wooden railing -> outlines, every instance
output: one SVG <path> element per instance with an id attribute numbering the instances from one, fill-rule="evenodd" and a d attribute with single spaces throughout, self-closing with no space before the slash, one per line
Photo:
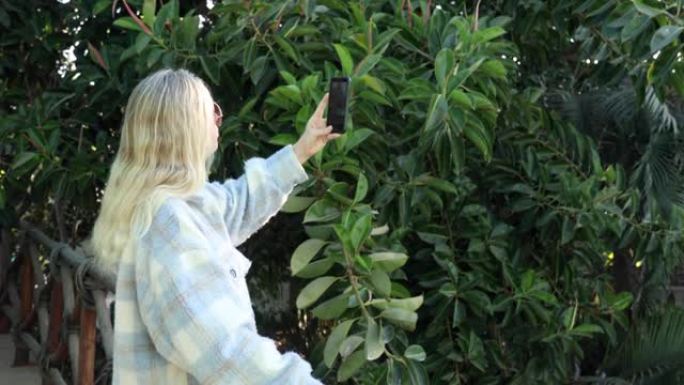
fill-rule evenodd
<path id="1" fill-rule="evenodd" d="M 6 228 L 0 228 L 0 313 L 9 319 L 16 350 L 14 366 L 28 365 L 32 353 L 41 371 L 43 384 L 60 385 L 72 384 L 84 385 L 107 384 L 111 382 L 113 343 L 112 317 L 110 304 L 116 281 L 115 276 L 100 269 L 80 250 L 75 250 L 65 243 L 54 241 L 33 225 L 22 221 L 16 235 Z"/>

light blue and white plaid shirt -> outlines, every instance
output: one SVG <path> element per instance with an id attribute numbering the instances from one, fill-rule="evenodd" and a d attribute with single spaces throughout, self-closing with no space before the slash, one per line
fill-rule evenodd
<path id="1" fill-rule="evenodd" d="M 311 365 L 294 352 L 280 353 L 272 340 L 258 334 L 245 278 L 251 262 L 235 248 L 247 239 L 279 211 L 296 184 L 309 178 L 296 156 L 291 145 L 287 145 L 266 159 L 255 157 L 245 162 L 245 174 L 237 179 L 207 183 L 201 191 L 189 198 L 169 198 L 154 216 L 149 232 L 144 236 L 135 252 L 124 253 L 117 276 L 115 312 L 113 370 L 113 385 L 179 385 L 192 384 L 243 385 L 274 384 L 321 385 L 311 374 Z"/>

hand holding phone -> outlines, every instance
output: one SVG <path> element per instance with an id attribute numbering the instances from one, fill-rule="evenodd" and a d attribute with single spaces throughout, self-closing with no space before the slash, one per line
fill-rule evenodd
<path id="1" fill-rule="evenodd" d="M 324 112 L 329 103 L 330 95 L 326 94 L 320 101 L 314 112 L 307 122 L 304 132 L 293 146 L 293 149 L 299 161 L 303 164 L 312 156 L 319 152 L 329 140 L 336 139 L 343 134 L 332 132 L 332 125 L 326 122 L 324 116 Z"/>
<path id="2" fill-rule="evenodd" d="M 332 133 L 344 133 L 347 115 L 348 92 L 350 81 L 350 77 L 337 77 L 332 79 L 330 83 L 329 97 L 327 119 L 327 125 L 333 126 Z"/>

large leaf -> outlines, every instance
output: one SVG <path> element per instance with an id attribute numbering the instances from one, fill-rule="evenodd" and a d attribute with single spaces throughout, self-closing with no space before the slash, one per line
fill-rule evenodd
<path id="1" fill-rule="evenodd" d="M 333 266 L 335 262 L 333 258 L 329 257 L 327 258 L 323 258 L 310 263 L 304 267 L 295 275 L 302 278 L 315 278 L 320 276 L 326 273 Z"/>
<path id="2" fill-rule="evenodd" d="M 445 49 L 440 50 L 435 60 L 435 76 L 438 84 L 440 88 L 444 89 L 448 78 L 449 77 L 454 65 L 454 55 L 452 50 L 448 48 L 443 48 Z"/>
<path id="3" fill-rule="evenodd" d="M 372 229 L 372 214 L 364 214 L 356 220 L 351 230 L 351 240 L 352 246 L 357 250 L 369 235 Z"/>
<path id="4" fill-rule="evenodd" d="M 671 43 L 676 40 L 684 29 L 684 27 L 667 25 L 667 26 L 660 27 L 652 37 L 650 44 L 652 54 L 664 48 Z"/>
<path id="5" fill-rule="evenodd" d="M 156 0 L 144 0 L 143 7 L 143 20 L 148 27 L 153 27 L 155 18 L 156 6 Z"/>
<path id="6" fill-rule="evenodd" d="M 389 252 L 378 252 L 370 254 L 370 257 L 373 262 L 373 265 L 387 272 L 391 272 L 397 269 L 405 264 L 408 259 L 408 255 L 401 253 L 387 251 Z"/>
<path id="7" fill-rule="evenodd" d="M 404 356 L 410 359 L 421 362 L 425 360 L 426 356 L 426 354 L 422 346 L 418 345 L 410 345 L 406 350 L 404 354 Z"/>
<path id="8" fill-rule="evenodd" d="M 301 309 L 307 308 L 315 302 L 331 285 L 340 278 L 329 276 L 321 277 L 314 280 L 305 286 L 299 294 L 296 300 L 296 306 Z"/>
<path id="9" fill-rule="evenodd" d="M 432 105 L 432 109 L 431 109 L 425 124 L 425 131 L 429 132 L 441 127 L 444 123 L 447 116 L 448 110 L 448 104 L 443 94 L 437 94 Z"/>
<path id="10" fill-rule="evenodd" d="M 371 301 L 371 305 L 378 308 L 383 310 L 392 307 L 402 308 L 408 310 L 412 311 L 416 311 L 423 303 L 423 295 L 413 297 L 397 299 L 396 298 L 384 299 L 374 299 Z"/>
<path id="11" fill-rule="evenodd" d="M 328 242 L 318 239 L 308 239 L 298 246 L 293 253 L 290 264 L 291 270 L 293 275 L 297 275 L 313 258 Z"/>
<path id="12" fill-rule="evenodd" d="M 389 295 L 391 290 L 391 282 L 388 274 L 384 271 L 376 267 L 371 273 L 370 279 L 378 294 L 385 297 Z"/>
<path id="13" fill-rule="evenodd" d="M 334 47 L 338 55 L 341 64 L 342 70 L 344 75 L 348 76 L 352 76 L 353 64 L 353 60 L 347 48 L 340 44 L 334 44 Z"/>
<path id="14" fill-rule="evenodd" d="M 666 13 L 664 10 L 651 6 L 647 4 L 642 0 L 632 0 L 632 2 L 636 8 L 639 12 L 646 15 L 650 17 L 655 17 L 662 14 Z"/>
<path id="15" fill-rule="evenodd" d="M 347 320 L 337 325 L 332 331 L 327 339 L 324 350 L 324 362 L 330 369 L 333 365 L 334 361 L 337 356 L 339 352 L 340 347 L 342 343 L 346 337 L 355 320 Z"/>
<path id="16" fill-rule="evenodd" d="M 36 158 L 39 155 L 33 152 L 24 152 L 17 155 L 17 156 L 12 164 L 11 169 L 15 170 L 19 168 L 28 162 Z"/>
<path id="17" fill-rule="evenodd" d="M 328 300 L 324 302 L 312 309 L 312 314 L 317 317 L 324 320 L 330 320 L 335 319 L 339 317 L 346 311 L 349 299 L 349 295 L 343 294 Z"/>
<path id="18" fill-rule="evenodd" d="M 363 173 L 360 173 L 359 176 L 355 192 L 354 201 L 354 202 L 358 202 L 362 201 L 365 197 L 367 193 L 368 189 L 368 181 L 366 177 Z"/>
<path id="19" fill-rule="evenodd" d="M 471 121 L 470 124 L 467 124 L 464 129 L 465 136 L 474 144 L 483 155 L 485 160 L 487 161 L 491 160 L 492 156 L 492 148 L 493 144 L 487 129 L 481 122 L 477 121 Z"/>
<path id="20" fill-rule="evenodd" d="M 211 80 L 215 84 L 219 84 L 219 76 L 220 70 L 219 65 L 216 59 L 210 57 L 200 56 L 200 61 L 203 69 L 205 73 Z"/>
<path id="21" fill-rule="evenodd" d="M 365 339 L 365 345 L 366 359 L 370 361 L 374 360 L 378 358 L 382 355 L 384 351 L 383 330 L 382 326 L 378 322 L 369 317 Z"/>
<path id="22" fill-rule="evenodd" d="M 416 313 L 412 311 L 401 308 L 388 308 L 380 313 L 380 316 L 399 326 L 404 329 L 411 331 L 415 329 L 416 324 L 418 317 Z"/>
<path id="23" fill-rule="evenodd" d="M 284 205 L 281 207 L 280 211 L 286 213 L 297 213 L 305 210 L 317 199 L 314 197 L 305 197 L 292 195 L 288 197 L 288 198 Z"/>
<path id="24" fill-rule="evenodd" d="M 345 359 L 341 365 L 338 371 L 337 376 L 337 380 L 341 382 L 347 380 L 357 372 L 366 362 L 365 355 L 363 351 L 358 351 L 353 354 Z"/>

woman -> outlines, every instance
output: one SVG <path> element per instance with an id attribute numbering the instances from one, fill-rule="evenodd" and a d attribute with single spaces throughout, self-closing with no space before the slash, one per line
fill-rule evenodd
<path id="1" fill-rule="evenodd" d="M 244 176 L 220 182 L 207 182 L 208 167 L 216 150 L 222 114 L 203 81 L 188 71 L 163 69 L 145 78 L 132 91 L 125 110 L 120 146 L 112 166 L 99 213 L 93 229 L 92 243 L 96 259 L 101 265 L 117 273 L 114 337 L 113 385 L 248 384 L 321 384 L 312 377 L 310 364 L 293 352 L 280 354 L 273 341 L 258 334 L 245 278 L 251 263 L 236 248 L 278 212 L 295 186 L 308 178 L 302 164 L 337 136 L 324 123 L 323 112 L 327 104 L 327 95 L 322 99 L 296 144 L 285 146 L 266 159 L 255 157 L 246 162 Z"/>

